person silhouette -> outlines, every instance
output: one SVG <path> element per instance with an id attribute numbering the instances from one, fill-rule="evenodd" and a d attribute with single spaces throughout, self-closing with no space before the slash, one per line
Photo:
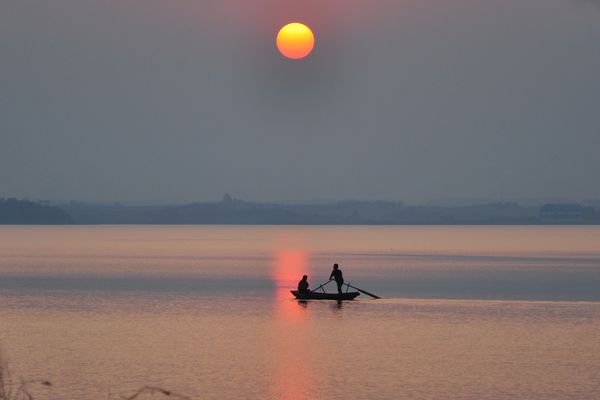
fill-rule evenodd
<path id="1" fill-rule="evenodd" d="M 343 275 L 341 270 L 339 268 L 338 263 L 334 264 L 333 269 L 330 275 L 329 280 L 334 279 L 336 282 L 339 295 L 340 294 L 342 294 L 342 286 L 344 283 Z"/>
<path id="2" fill-rule="evenodd" d="M 298 284 L 298 292 L 301 294 L 305 294 L 310 292 L 309 289 L 309 284 L 307 280 L 307 275 L 304 275 Z"/>

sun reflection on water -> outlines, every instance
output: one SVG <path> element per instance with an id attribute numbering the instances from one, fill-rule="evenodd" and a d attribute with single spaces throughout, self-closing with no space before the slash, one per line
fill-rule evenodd
<path id="1" fill-rule="evenodd" d="M 295 289 L 299 280 L 306 274 L 310 276 L 309 254 L 306 252 L 298 250 L 285 250 L 278 252 L 274 258 L 275 260 L 272 270 L 272 278 L 277 288 Z"/>
<path id="2" fill-rule="evenodd" d="M 294 250 L 280 251 L 276 256 L 273 271 L 273 279 L 276 285 L 274 300 L 275 329 L 271 333 L 271 374 L 272 378 L 270 391 L 272 398 L 281 399 L 306 399 L 313 398 L 315 374 L 310 362 L 315 360 L 314 320 L 310 318 L 311 312 L 309 305 L 305 302 L 301 302 L 294 299 L 289 290 L 295 288 L 297 283 L 305 273 L 310 276 L 309 255 L 305 252 Z"/>

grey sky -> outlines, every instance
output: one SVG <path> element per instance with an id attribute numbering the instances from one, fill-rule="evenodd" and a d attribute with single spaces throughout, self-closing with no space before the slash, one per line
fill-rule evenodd
<path id="1" fill-rule="evenodd" d="M 334 0 L 328 1 L 246 0 L 2 0 L 0 6 L 0 195 L 62 200 L 181 202 L 218 199 L 225 191 L 249 200 L 390 199 L 418 202 L 444 198 L 600 198 L 600 9 L 593 1 L 571 0 Z M 317 48 L 309 59 L 298 62 L 285 61 L 276 51 L 273 40 L 279 27 L 296 19 L 312 25 L 317 36 Z"/>

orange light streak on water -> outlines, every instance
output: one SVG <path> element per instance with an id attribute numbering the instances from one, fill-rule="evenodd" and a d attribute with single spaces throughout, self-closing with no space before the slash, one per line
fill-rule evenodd
<path id="1" fill-rule="evenodd" d="M 309 257 L 308 253 L 298 250 L 282 250 L 276 254 L 274 263 L 272 276 L 277 288 L 295 289 L 303 275 L 309 275 L 309 283 L 310 281 L 310 274 Z"/>
<path id="2" fill-rule="evenodd" d="M 272 335 L 271 357 L 272 375 L 271 397 L 275 399 L 306 399 L 313 398 L 315 373 L 311 365 L 316 355 L 315 346 L 318 341 L 313 339 L 313 326 L 314 322 L 310 317 L 310 310 L 305 302 L 299 302 L 292 297 L 289 289 L 294 288 L 303 275 L 310 273 L 309 258 L 307 253 L 295 250 L 284 250 L 277 254 L 273 271 L 273 278 L 276 284 L 275 300 L 274 304 L 276 321 Z"/>

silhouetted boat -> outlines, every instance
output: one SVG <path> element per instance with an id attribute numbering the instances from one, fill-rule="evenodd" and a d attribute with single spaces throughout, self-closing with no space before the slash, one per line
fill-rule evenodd
<path id="1" fill-rule="evenodd" d="M 304 300 L 352 300 L 361 294 L 358 292 L 348 292 L 340 294 L 336 293 L 328 293 L 312 292 L 300 294 L 297 290 L 291 290 L 291 292 L 297 299 Z"/>

